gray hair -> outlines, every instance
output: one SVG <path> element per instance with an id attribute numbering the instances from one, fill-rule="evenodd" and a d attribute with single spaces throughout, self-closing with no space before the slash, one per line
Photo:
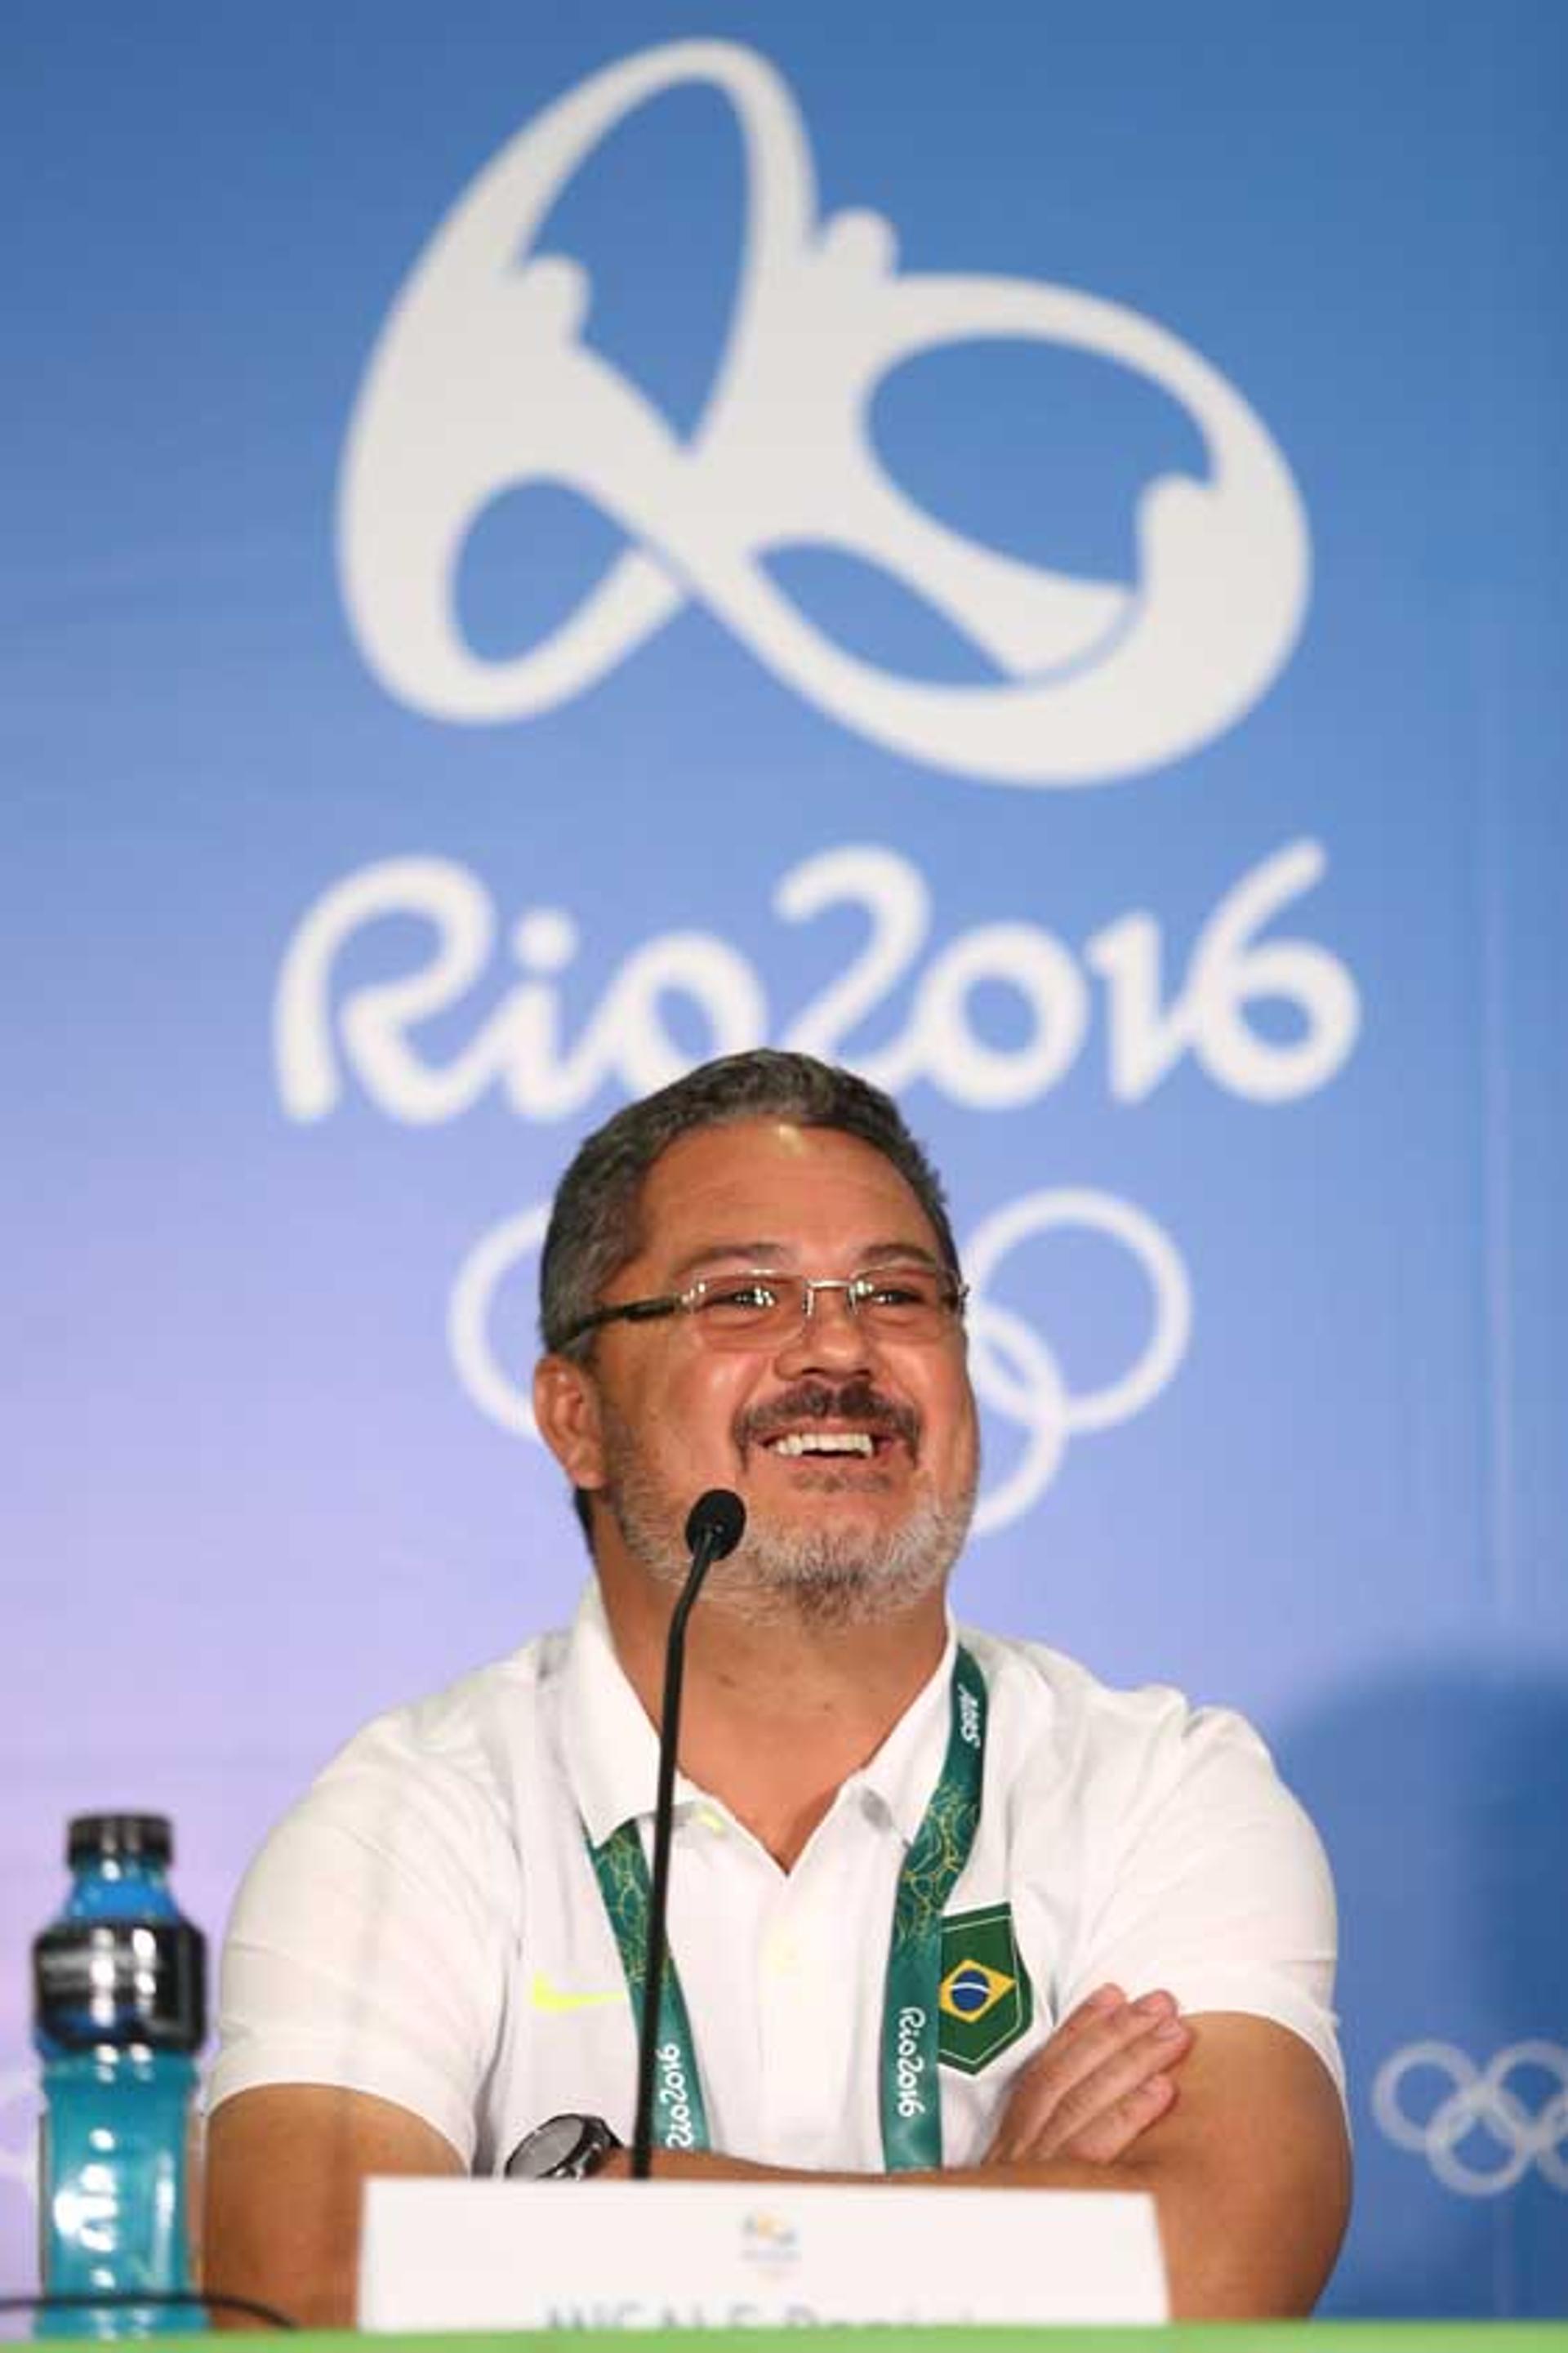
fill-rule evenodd
<path id="1" fill-rule="evenodd" d="M 654 1093 L 622 1109 L 582 1144 L 557 1190 L 542 1255 L 540 1327 L 544 1348 L 585 1360 L 592 1349 L 593 1334 L 562 1344 L 561 1336 L 601 1303 L 605 1286 L 645 1244 L 640 1214 L 642 1185 L 656 1160 L 679 1138 L 704 1129 L 760 1118 L 786 1119 L 804 1127 L 832 1129 L 858 1137 L 882 1154 L 909 1185 L 936 1234 L 942 1256 L 956 1276 L 958 1255 L 940 1178 L 889 1096 L 853 1072 L 798 1053 L 758 1049 L 707 1062 Z"/>

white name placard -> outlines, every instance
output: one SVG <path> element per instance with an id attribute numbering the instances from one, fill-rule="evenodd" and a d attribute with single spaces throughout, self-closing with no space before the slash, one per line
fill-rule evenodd
<path id="1" fill-rule="evenodd" d="M 1142 2193 L 1020 2190 L 871 2184 L 549 2182 L 391 2179 L 367 2184 L 360 2277 L 359 2326 L 373 2330 L 727 2327 L 798 2325 L 1156 2323 L 1169 2316 L 1153 2201 Z"/>

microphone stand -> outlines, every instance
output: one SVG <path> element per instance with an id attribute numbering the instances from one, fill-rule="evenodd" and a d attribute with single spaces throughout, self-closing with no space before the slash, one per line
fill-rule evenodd
<path id="1" fill-rule="evenodd" d="M 688 1619 L 710 1567 L 731 1552 L 744 1530 L 744 1510 L 738 1497 L 727 1490 L 711 1490 L 700 1497 L 689 1514 L 685 1534 L 692 1557 L 688 1576 L 672 1614 L 667 1641 L 647 1932 L 646 1943 L 631 2175 L 634 2179 L 647 2179 L 650 2173 L 654 2093 L 660 2006 L 668 1946 L 666 1922 L 677 1753 Z"/>

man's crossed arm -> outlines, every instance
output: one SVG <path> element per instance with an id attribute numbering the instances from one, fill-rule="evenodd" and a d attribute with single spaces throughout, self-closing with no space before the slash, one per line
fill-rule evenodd
<path id="1" fill-rule="evenodd" d="M 1067 2019 L 1016 2079 L 996 2134 L 979 2167 L 895 2178 L 949 2186 L 1149 2189 L 1156 2201 L 1175 2318 L 1264 2317 L 1309 2312 L 1331 2270 L 1349 2209 L 1350 2162 L 1342 2105 L 1321 2061 L 1290 2031 L 1256 2016 L 1216 2012 L 1183 2020 L 1163 1992 L 1129 2002 L 1116 1988 L 1103 1988 Z M 348 2326 L 353 2319 L 362 2185 L 373 2174 L 455 2174 L 464 2169 L 456 2150 L 423 2118 L 382 2099 L 328 2086 L 284 2084 L 241 2093 L 216 2111 L 208 2134 L 205 2280 L 211 2291 L 266 2301 L 310 2326 Z M 769 2178 L 773 2169 L 720 2157 L 657 2153 L 654 2171 L 662 2178 Z M 611 2160 L 606 2175 L 626 2172 L 625 2154 Z"/>

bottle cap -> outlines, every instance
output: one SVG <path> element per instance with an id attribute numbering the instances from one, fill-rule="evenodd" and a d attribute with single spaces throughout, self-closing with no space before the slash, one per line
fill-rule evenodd
<path id="1" fill-rule="evenodd" d="M 115 1812 L 82 1815 L 72 1818 L 68 1828 L 67 1860 L 70 1869 L 97 1859 L 135 1858 L 165 1867 L 173 1858 L 173 1831 L 167 1816 L 147 1813 Z"/>

